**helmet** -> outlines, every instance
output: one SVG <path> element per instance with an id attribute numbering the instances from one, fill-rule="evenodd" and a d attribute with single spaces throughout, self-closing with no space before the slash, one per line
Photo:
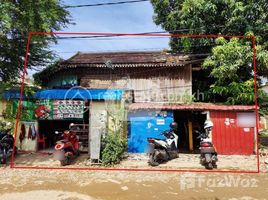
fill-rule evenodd
<path id="1" fill-rule="evenodd" d="M 74 125 L 74 123 L 70 123 L 69 127 L 73 127 Z"/>
<path id="2" fill-rule="evenodd" d="M 74 127 L 74 123 L 70 123 L 69 125 L 69 129 L 73 129 Z"/>
<path id="3" fill-rule="evenodd" d="M 178 128 L 178 124 L 176 122 L 172 122 L 171 124 L 170 122 L 170 128 L 174 130 L 177 130 Z"/>
<path id="4" fill-rule="evenodd" d="M 210 120 L 206 120 L 204 124 L 204 129 L 212 129 L 213 127 L 213 122 Z"/>

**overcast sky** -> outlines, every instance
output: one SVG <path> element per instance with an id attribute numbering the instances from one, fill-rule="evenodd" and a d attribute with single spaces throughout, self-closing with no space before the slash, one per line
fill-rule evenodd
<path id="1" fill-rule="evenodd" d="M 73 21 L 77 24 L 73 25 L 69 25 L 69 27 L 62 30 L 68 32 L 94 32 L 117 33 L 137 33 L 163 31 L 160 27 L 156 26 L 153 21 L 153 9 L 150 2 L 140 2 L 138 3 L 92 7 L 74 8 L 68 8 L 71 14 Z M 58 44 L 51 47 L 63 58 L 66 59 L 70 57 L 78 51 L 87 52 L 123 51 L 146 50 L 160 50 L 168 47 L 169 38 L 150 38 L 132 37 L 124 38 L 108 38 L 75 39 L 69 39 L 59 40 Z M 123 0 L 64 0 L 64 5 L 72 5 L 89 4 L 113 2 L 118 2 Z"/>

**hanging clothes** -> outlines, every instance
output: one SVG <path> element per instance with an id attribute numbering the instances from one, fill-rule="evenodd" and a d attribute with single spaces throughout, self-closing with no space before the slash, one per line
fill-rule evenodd
<path id="1" fill-rule="evenodd" d="M 32 132 L 32 140 L 35 140 L 36 136 L 36 132 L 35 125 L 33 125 L 31 126 Z"/>
<path id="2" fill-rule="evenodd" d="M 30 125 L 28 129 L 28 136 L 27 137 L 28 139 L 32 139 L 33 135 L 32 137 L 32 126 Z"/>
<path id="3" fill-rule="evenodd" d="M 22 124 L 21 127 L 21 129 L 19 137 L 20 142 L 21 144 L 23 140 L 24 140 L 26 136 L 26 129 L 24 124 Z"/>

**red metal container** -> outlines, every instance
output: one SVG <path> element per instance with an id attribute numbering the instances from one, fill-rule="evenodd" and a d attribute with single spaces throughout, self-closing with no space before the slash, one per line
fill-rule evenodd
<path id="1" fill-rule="evenodd" d="M 237 126 L 237 111 L 211 111 L 210 114 L 211 119 L 214 123 L 214 127 L 212 131 L 212 140 L 219 154 L 224 154 L 228 155 L 235 154 L 245 155 L 249 155 L 254 153 L 254 128 L 250 127 L 246 128 L 240 127 Z"/>

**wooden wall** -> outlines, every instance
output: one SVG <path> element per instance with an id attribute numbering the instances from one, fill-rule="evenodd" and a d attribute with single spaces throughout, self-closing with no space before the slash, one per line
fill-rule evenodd
<path id="1" fill-rule="evenodd" d="M 91 88 L 114 88 L 121 89 L 134 90 L 135 102 L 184 102 L 186 97 L 189 98 L 192 93 L 192 82 L 191 65 L 184 65 L 186 66 L 165 67 L 157 68 L 153 67 L 141 68 L 143 67 L 121 68 L 110 69 L 104 68 L 86 68 L 79 70 L 80 84 L 82 87 Z"/>

